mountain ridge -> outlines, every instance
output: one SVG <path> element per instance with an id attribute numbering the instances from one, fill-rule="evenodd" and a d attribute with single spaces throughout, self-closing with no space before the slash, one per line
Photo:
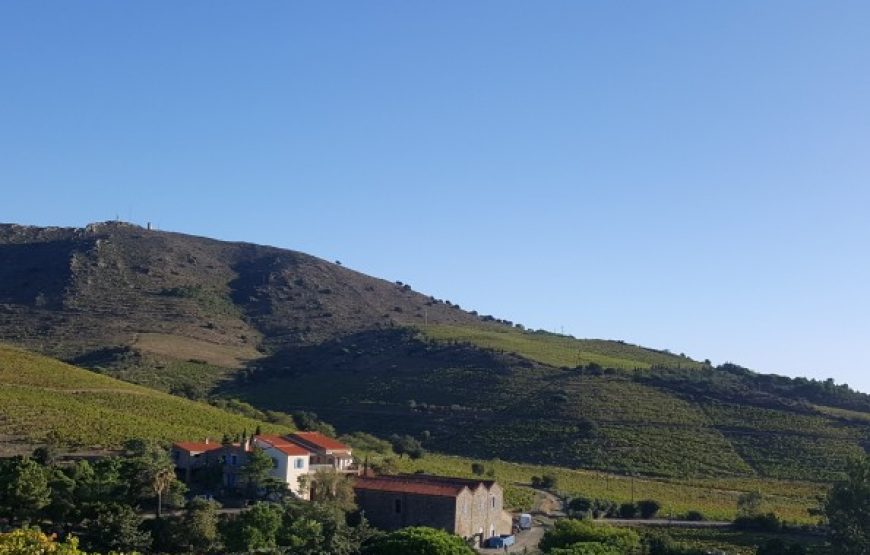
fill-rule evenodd
<path id="1" fill-rule="evenodd" d="M 870 447 L 865 417 L 870 418 L 870 397 L 836 384 L 758 374 L 734 365 L 714 366 L 664 351 L 607 340 L 586 340 L 531 330 L 413 291 L 410 285 L 375 278 L 300 252 L 239 242 L 228 242 L 110 222 L 79 228 L 45 228 L 0 224 L 0 339 L 117 377 L 196 399 L 219 396 L 240 398 L 259 408 L 286 412 L 305 408 L 346 430 L 428 436 L 431 448 L 463 455 L 658 475 L 759 475 L 790 479 L 831 479 L 842 469 L 846 459 Z"/>

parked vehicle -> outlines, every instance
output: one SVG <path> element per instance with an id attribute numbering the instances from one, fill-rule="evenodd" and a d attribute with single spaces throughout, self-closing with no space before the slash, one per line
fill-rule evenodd
<path id="1" fill-rule="evenodd" d="M 518 523 L 520 529 L 527 530 L 532 528 L 532 515 L 527 513 L 522 513 L 524 514 L 520 514 Z"/>
<path id="2" fill-rule="evenodd" d="M 489 538 L 486 542 L 486 547 L 493 548 L 501 548 L 508 547 L 515 544 L 515 538 L 513 535 L 505 534 L 506 535 L 494 536 Z"/>

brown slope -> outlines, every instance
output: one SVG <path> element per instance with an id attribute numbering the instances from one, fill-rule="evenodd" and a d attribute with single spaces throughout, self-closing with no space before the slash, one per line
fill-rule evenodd
<path id="1" fill-rule="evenodd" d="M 216 240 L 174 233 L 149 230 L 125 223 L 109 222 L 78 228 L 45 228 L 7 224 L 0 225 L 0 340 L 16 343 L 69 360 L 106 347 L 127 346 L 149 353 L 181 359 L 196 358 L 222 366 L 233 366 L 279 347 L 312 344 L 358 331 L 418 323 L 479 324 L 478 317 L 413 291 L 409 287 L 371 277 L 303 253 L 266 246 Z"/>

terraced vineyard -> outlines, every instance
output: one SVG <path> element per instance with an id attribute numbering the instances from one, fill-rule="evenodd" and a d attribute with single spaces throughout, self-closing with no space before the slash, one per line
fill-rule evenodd
<path id="1" fill-rule="evenodd" d="M 343 431 L 361 430 L 385 437 L 393 433 L 430 434 L 430 448 L 468 457 L 493 458 L 574 468 L 581 467 L 625 474 L 638 473 L 663 477 L 761 477 L 823 481 L 836 477 L 850 456 L 859 453 L 867 439 L 867 426 L 820 413 L 813 407 L 757 390 L 752 380 L 711 368 L 681 369 L 676 378 L 659 369 L 621 370 L 552 367 L 514 354 L 424 336 L 401 330 L 357 334 L 347 339 L 282 354 L 247 380 L 225 392 L 274 411 L 300 407 L 314 411 Z M 709 386 L 702 389 L 683 380 L 686 375 Z"/>
<path id="2" fill-rule="evenodd" d="M 8 449 L 17 444 L 31 444 L 45 441 L 50 432 L 72 447 L 115 447 L 130 437 L 147 437 L 164 440 L 200 440 L 206 437 L 220 439 L 224 433 L 235 434 L 247 429 L 250 434 L 259 425 L 264 431 L 283 432 L 289 429 L 230 413 L 211 406 L 123 382 L 18 349 L 0 346 L 0 436 L 6 438 Z"/>
<path id="3" fill-rule="evenodd" d="M 575 367 L 594 364 L 607 368 L 631 369 L 658 366 L 678 368 L 702 368 L 703 364 L 686 357 L 629 344 L 619 341 L 592 339 L 581 339 L 543 332 L 531 332 L 508 327 L 443 325 L 428 325 L 418 327 L 425 336 L 438 341 L 465 342 L 484 348 L 514 353 L 543 364 L 560 367 Z"/>

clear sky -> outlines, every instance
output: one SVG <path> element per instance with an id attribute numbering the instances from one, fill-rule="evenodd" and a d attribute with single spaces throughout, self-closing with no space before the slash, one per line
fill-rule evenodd
<path id="1" fill-rule="evenodd" d="M 116 218 L 206 236 L 271 244 L 308 252 L 499 317 L 581 337 L 615 338 L 769 372 L 827 378 L 870 392 L 870 2 L 753 1 L 350 2 L 4 1 L 0 13 L 0 222 L 71 226 Z"/>

